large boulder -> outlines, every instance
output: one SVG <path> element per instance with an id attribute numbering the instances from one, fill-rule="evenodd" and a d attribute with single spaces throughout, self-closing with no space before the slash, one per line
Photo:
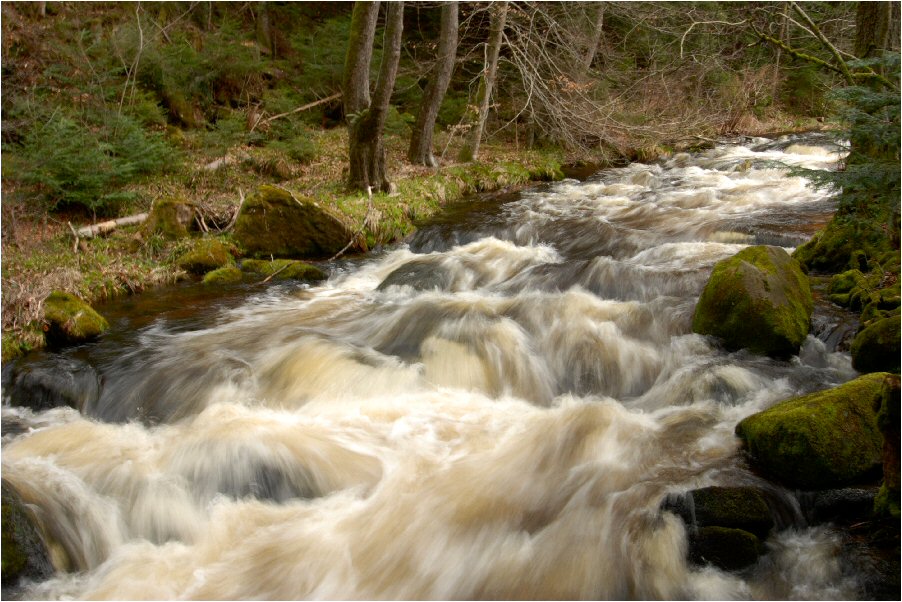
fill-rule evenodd
<path id="1" fill-rule="evenodd" d="M 852 366 L 859 372 L 899 371 L 900 365 L 900 329 L 902 329 L 902 324 L 899 314 L 888 318 L 877 320 L 857 334 L 851 345 Z"/>
<path id="2" fill-rule="evenodd" d="M 72 294 L 60 291 L 54 291 L 44 300 L 44 323 L 45 337 L 48 347 L 56 348 L 79 343 L 94 339 L 109 328 L 108 322 L 89 305 L 78 297 Z"/>
<path id="3" fill-rule="evenodd" d="M 299 200 L 286 190 L 273 186 L 263 185 L 244 202 L 234 230 L 235 239 L 249 256 L 260 258 L 321 258 L 330 257 L 341 251 L 354 234 L 334 215 L 311 200 Z"/>
<path id="4" fill-rule="evenodd" d="M 779 358 L 786 358 L 796 354 L 809 332 L 813 301 L 808 280 L 798 263 L 782 248 L 771 246 L 756 246 L 746 248 L 735 255 L 716 264 L 696 306 L 693 322 L 693 332 L 716 336 L 730 349 L 746 348 L 753 352 Z"/>
<path id="5" fill-rule="evenodd" d="M 743 420 L 736 426 L 736 433 L 742 440 L 755 467 L 768 476 L 796 489 L 825 489 L 841 487 L 877 476 L 882 461 L 883 438 L 878 430 L 874 406 L 883 396 L 884 373 L 874 373 L 863 376 L 835 388 L 787 400 Z"/>

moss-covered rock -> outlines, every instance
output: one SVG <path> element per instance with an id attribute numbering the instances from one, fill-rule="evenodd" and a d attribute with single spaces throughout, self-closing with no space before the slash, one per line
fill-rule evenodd
<path id="1" fill-rule="evenodd" d="M 109 328 L 108 322 L 89 305 L 75 295 L 59 291 L 54 291 L 44 300 L 44 323 L 46 344 L 51 347 L 60 347 L 90 340 L 98 336 Z"/>
<path id="2" fill-rule="evenodd" d="M 898 372 L 900 368 L 900 330 L 902 326 L 899 314 L 883 319 L 877 320 L 857 334 L 851 345 L 852 364 L 854 368 L 860 372 Z"/>
<path id="3" fill-rule="evenodd" d="M 194 223 L 196 209 L 194 205 L 183 199 L 170 197 L 157 200 L 153 206 L 144 225 L 144 231 L 149 234 L 158 233 L 169 239 L 179 239 L 187 236 Z"/>
<path id="4" fill-rule="evenodd" d="M 198 240 L 189 250 L 183 253 L 176 259 L 176 264 L 182 269 L 193 274 L 203 274 L 233 264 L 233 255 L 236 251 L 234 248 L 214 238 L 204 238 Z"/>
<path id="5" fill-rule="evenodd" d="M 888 375 L 884 380 L 882 393 L 877 410 L 877 425 L 884 439 L 883 452 L 883 482 L 874 503 L 874 513 L 878 516 L 890 516 L 898 520 L 900 515 L 900 378 L 896 375 Z"/>
<path id="6" fill-rule="evenodd" d="M 216 269 L 206 274 L 203 279 L 203 284 L 208 285 L 230 284 L 242 281 L 242 273 L 240 269 L 232 264 L 231 265 Z"/>
<path id="7" fill-rule="evenodd" d="M 320 269 L 307 263 L 295 260 L 277 259 L 272 261 L 248 259 L 242 262 L 240 270 L 279 280 L 286 280 L 291 279 L 317 281 L 326 279 L 327 275 Z"/>
<path id="8" fill-rule="evenodd" d="M 885 373 L 876 373 L 863 376 L 835 388 L 787 400 L 741 421 L 736 428 L 736 433 L 742 440 L 754 466 L 766 475 L 791 487 L 803 489 L 824 489 L 840 487 L 876 476 L 882 461 L 883 439 L 877 427 L 874 405 L 881 398 Z"/>
<path id="9" fill-rule="evenodd" d="M 887 236 L 886 221 L 878 217 L 870 218 L 848 215 L 837 215 L 809 241 L 795 250 L 793 256 L 807 270 L 813 270 L 829 273 L 838 273 L 851 269 L 857 269 L 863 272 L 868 270 L 868 259 L 881 257 L 892 251 L 891 239 Z"/>
<path id="10" fill-rule="evenodd" d="M 691 561 L 699 565 L 710 564 L 727 571 L 737 571 L 752 565 L 765 550 L 761 540 L 752 533 L 739 529 L 713 526 L 700 528 L 696 533 L 690 535 L 690 551 L 689 556 Z"/>
<path id="11" fill-rule="evenodd" d="M 764 540 L 774 525 L 770 510 L 760 490 L 752 487 L 730 487 L 714 486 L 694 490 L 675 498 L 669 499 L 664 508 L 675 512 L 691 527 L 697 528 L 715 526 L 741 529 L 749 532 Z"/>
<path id="12" fill-rule="evenodd" d="M 330 257 L 345 247 L 353 234 L 339 218 L 309 199 L 299 200 L 286 190 L 273 186 L 263 185 L 243 203 L 235 228 L 234 236 L 239 245 L 252 257 L 313 258 Z"/>
<path id="13" fill-rule="evenodd" d="M 809 330 L 813 301 L 808 280 L 798 264 L 782 248 L 770 246 L 756 246 L 746 248 L 735 255 L 716 264 L 697 304 L 693 320 L 693 332 L 719 337 L 729 349 L 746 348 L 753 352 L 779 358 L 785 358 L 797 353 Z"/>
<path id="14" fill-rule="evenodd" d="M 50 556 L 31 513 L 23 503 L 15 490 L 4 478 L 0 487 L 2 494 L 2 552 L 2 577 L 4 590 L 15 586 L 22 577 L 41 581 L 51 576 L 53 572 Z"/>

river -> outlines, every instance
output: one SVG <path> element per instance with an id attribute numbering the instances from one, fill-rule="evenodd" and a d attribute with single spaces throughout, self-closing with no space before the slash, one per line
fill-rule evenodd
<path id="1" fill-rule="evenodd" d="M 740 419 L 788 397 L 838 384 L 855 377 L 848 354 L 837 348 L 843 326 L 820 304 L 812 333 L 798 356 L 784 362 L 727 350 L 690 330 L 694 305 L 714 264 L 750 244 L 774 244 L 792 250 L 829 219 L 834 203 L 785 167 L 832 168 L 840 158 L 823 137 L 810 137 L 725 143 L 696 155 L 680 154 L 654 165 L 634 164 L 515 193 L 491 196 L 424 226 L 406 243 L 362 258 L 334 262 L 325 283 L 238 287 L 219 297 L 173 295 L 151 309 L 108 309 L 115 328 L 98 343 L 68 353 L 91 364 L 100 375 L 101 390 L 82 407 L 35 411 L 3 405 L 3 422 L 18 425 L 3 437 L 2 475 L 37 507 L 55 540 L 55 562 L 71 569 L 16 593 L 20 598 L 159 599 L 854 599 L 861 591 L 860 577 L 841 560 L 842 535 L 828 526 L 806 526 L 793 496 L 749 472 L 732 429 Z M 765 485 L 786 497 L 791 526 L 767 539 L 767 552 L 753 568 L 737 574 L 688 564 L 686 527 L 675 515 L 658 510 L 664 497 L 709 485 Z"/>

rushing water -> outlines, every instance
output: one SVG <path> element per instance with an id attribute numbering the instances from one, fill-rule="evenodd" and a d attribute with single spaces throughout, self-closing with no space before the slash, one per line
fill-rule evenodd
<path id="1" fill-rule="evenodd" d="M 102 393 L 82 407 L 33 412 L 5 406 L 3 416 L 32 430 L 3 438 L 2 473 L 38 509 L 53 537 L 57 576 L 20 592 L 23 597 L 257 599 L 262 598 L 487 599 L 855 598 L 862 585 L 839 559 L 840 535 L 824 527 L 807 527 L 786 493 L 792 527 L 768 538 L 766 556 L 741 575 L 686 563 L 686 528 L 674 515 L 658 511 L 664 496 L 714 484 L 763 484 L 744 466 L 733 431 L 738 420 L 789 396 L 844 382 L 854 376 L 847 354 L 836 351 L 836 323 L 822 318 L 817 333 L 789 363 L 722 350 L 715 341 L 690 333 L 692 310 L 713 264 L 752 243 L 795 247 L 830 216 L 832 203 L 774 161 L 824 169 L 839 159 L 817 139 L 720 146 L 699 156 L 679 155 L 657 165 L 638 164 L 487 201 L 463 218 L 424 227 L 406 244 L 366 259 L 334 264 L 331 279 L 319 286 L 272 286 L 238 293 L 206 313 L 143 315 L 84 353 L 103 376 Z"/>

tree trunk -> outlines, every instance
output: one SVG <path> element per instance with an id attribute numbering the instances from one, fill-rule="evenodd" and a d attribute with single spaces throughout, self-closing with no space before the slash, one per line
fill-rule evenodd
<path id="1" fill-rule="evenodd" d="M 369 80 L 369 73 L 373 42 L 378 14 L 379 2 L 357 1 L 353 8 L 350 32 L 342 85 L 343 91 L 344 112 L 347 119 L 351 116 L 367 108 L 370 103 Z"/>
<path id="2" fill-rule="evenodd" d="M 880 1 L 872 2 L 860 1 L 858 5 L 856 19 L 856 26 L 855 53 L 858 58 L 870 58 L 878 55 L 880 51 L 892 49 L 893 45 L 898 49 L 899 40 L 890 38 L 893 28 L 894 15 L 895 17 L 896 38 L 898 37 L 899 2 Z"/>
<path id="3" fill-rule="evenodd" d="M 488 112 L 496 74 L 508 6 L 508 1 L 492 3 L 491 10 L 490 30 L 485 65 L 477 94 L 477 103 L 478 111 L 472 123 L 472 128 L 459 155 L 461 161 L 476 161 Z"/>
<path id="4" fill-rule="evenodd" d="M 276 49 L 275 38 L 272 31 L 271 22 L 269 15 L 269 4 L 265 1 L 260 1 L 256 13 L 256 31 L 258 44 L 269 52 L 271 59 L 276 59 Z"/>
<path id="5" fill-rule="evenodd" d="M 598 2 L 595 25 L 581 65 L 580 76 L 584 80 L 590 69 L 596 55 L 599 43 L 601 39 L 604 21 L 605 6 L 602 2 Z"/>
<path id="6" fill-rule="evenodd" d="M 428 82 L 412 134 L 408 155 L 408 159 L 411 163 L 437 167 L 437 162 L 433 155 L 433 132 L 437 116 L 451 78 L 455 62 L 458 32 L 458 2 L 448 2 L 442 6 L 441 19 L 441 28 L 434 73 Z"/>
<path id="7" fill-rule="evenodd" d="M 403 2 L 391 2 L 387 11 L 385 34 L 382 62 L 372 101 L 357 118 L 352 120 L 349 135 L 350 150 L 349 188 L 359 190 L 373 189 L 387 192 L 391 191 L 391 184 L 386 176 L 383 131 L 400 57 L 403 25 Z"/>

